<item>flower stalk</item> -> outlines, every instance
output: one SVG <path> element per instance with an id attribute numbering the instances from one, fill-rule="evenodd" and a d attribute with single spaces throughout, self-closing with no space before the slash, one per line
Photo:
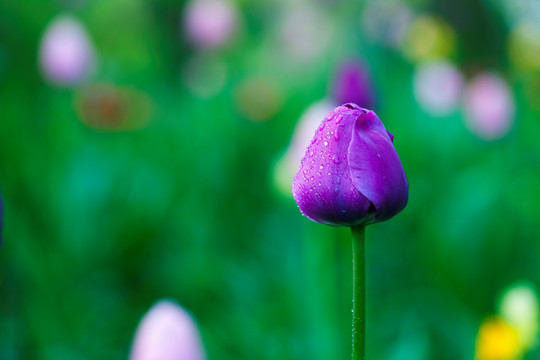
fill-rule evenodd
<path id="1" fill-rule="evenodd" d="M 360 225 L 351 228 L 352 234 L 352 239 L 353 279 L 353 298 L 352 321 L 352 360 L 365 360 L 365 225 Z"/>

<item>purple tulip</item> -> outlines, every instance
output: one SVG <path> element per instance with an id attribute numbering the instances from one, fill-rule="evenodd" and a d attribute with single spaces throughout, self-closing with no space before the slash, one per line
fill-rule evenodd
<path id="1" fill-rule="evenodd" d="M 333 97 L 337 104 L 354 103 L 366 108 L 373 108 L 374 104 L 374 95 L 372 85 L 367 71 L 364 65 L 358 61 L 350 61 L 343 64 L 338 70 L 334 84 Z"/>
<path id="2" fill-rule="evenodd" d="M 408 198 L 408 183 L 401 163 L 393 144 L 393 138 L 373 111 L 364 109 L 355 104 L 350 103 L 341 106 L 330 112 L 317 129 L 292 185 L 293 196 L 301 212 L 312 221 L 338 226 L 354 226 L 386 220 L 400 212 L 406 205 Z"/>
<path id="3" fill-rule="evenodd" d="M 165 300 L 161 300 L 154 305 L 143 318 L 138 327 L 130 354 L 130 360 L 203 360 L 206 358 L 197 327 L 192 318 L 185 310 L 172 301 Z"/>

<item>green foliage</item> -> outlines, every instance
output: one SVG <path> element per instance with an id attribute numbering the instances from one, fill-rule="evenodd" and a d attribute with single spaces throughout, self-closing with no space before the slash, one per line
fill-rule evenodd
<path id="1" fill-rule="evenodd" d="M 538 112 L 531 108 L 525 93 L 530 77 L 520 77 L 509 68 L 494 69 L 509 74 L 517 105 L 516 127 L 504 138 L 491 142 L 479 140 L 466 130 L 460 110 L 444 118 L 433 118 L 422 111 L 412 95 L 413 66 L 397 52 L 365 38 L 358 24 L 363 7 L 353 9 L 345 2 L 317 1 L 334 30 L 323 54 L 309 61 L 288 55 L 281 42 L 280 20 L 288 2 L 238 1 L 242 22 L 234 39 L 224 47 L 208 51 L 227 71 L 219 92 L 200 98 L 186 83 L 187 62 L 200 51 L 183 37 L 179 23 L 184 6 L 181 2 L 109 0 L 40 2 L 0 1 L 0 187 L 4 203 L 3 245 L 0 251 L 0 359 L 126 359 L 137 323 L 154 301 L 165 297 L 175 299 L 196 317 L 209 359 L 344 359 L 349 357 L 351 292 L 350 237 L 348 230 L 315 224 L 300 215 L 292 198 L 281 195 L 272 180 L 273 164 L 286 147 L 299 116 L 307 106 L 327 95 L 337 63 L 351 55 L 360 56 L 369 64 L 378 95 L 378 115 L 392 133 L 410 183 L 410 203 L 396 219 L 367 228 L 367 358 L 372 359 L 472 359 L 476 333 L 482 318 L 493 313 L 500 291 L 519 279 L 539 284 L 540 153 Z M 64 88 L 46 83 L 37 64 L 39 44 L 44 28 L 53 17 L 68 10 L 85 25 L 97 51 L 99 67 L 90 82 L 135 89 L 152 105 L 147 124 L 141 128 L 111 132 L 85 123 L 75 105 L 83 87 Z M 237 89 L 252 76 L 269 80 L 276 92 L 276 110 L 257 123 L 246 118 Z M 479 39 L 457 34 L 462 49 L 473 49 Z M 465 51 L 456 60 L 465 69 L 475 65 Z M 441 8 L 439 17 L 456 9 Z M 494 64 L 508 64 L 504 58 Z"/>

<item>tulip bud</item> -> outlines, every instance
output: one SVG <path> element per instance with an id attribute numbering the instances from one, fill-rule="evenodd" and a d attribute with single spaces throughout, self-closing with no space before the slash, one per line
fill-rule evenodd
<path id="1" fill-rule="evenodd" d="M 301 212 L 312 221 L 338 226 L 353 226 L 387 220 L 401 211 L 406 205 L 408 198 L 408 183 L 401 163 L 393 144 L 393 137 L 387 130 L 374 112 L 362 108 L 355 104 L 350 103 L 341 106 L 330 112 L 317 129 L 292 184 L 293 196 Z"/>
<path id="2" fill-rule="evenodd" d="M 162 300 L 155 304 L 142 319 L 138 327 L 131 350 L 130 360 L 205 360 L 205 354 L 201 342 L 199 333 L 196 325 L 189 314 L 174 302 L 166 300 Z"/>
<path id="3" fill-rule="evenodd" d="M 80 22 L 73 17 L 68 15 L 63 15 L 54 19 L 46 29 L 42 40 L 40 52 L 40 61 L 43 72 L 47 79 L 53 83 L 64 85 L 70 85 L 78 83 L 82 81 L 90 74 L 93 69 L 94 63 L 94 53 L 93 48 L 85 30 Z"/>

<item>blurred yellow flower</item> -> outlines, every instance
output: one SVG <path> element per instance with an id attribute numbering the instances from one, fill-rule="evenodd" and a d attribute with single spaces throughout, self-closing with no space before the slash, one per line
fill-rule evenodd
<path id="1" fill-rule="evenodd" d="M 522 23 L 512 29 L 508 38 L 508 52 L 511 62 L 518 68 L 525 71 L 534 71 L 540 69 L 540 58 L 538 54 L 540 50 L 540 30 L 536 24 L 526 23 Z"/>
<path id="2" fill-rule="evenodd" d="M 499 317 L 492 317 L 487 319 L 481 324 L 476 341 L 476 360 L 515 360 L 520 359 L 521 349 L 521 342 L 517 329 Z"/>
<path id="3" fill-rule="evenodd" d="M 456 36 L 454 30 L 447 22 L 440 18 L 428 15 L 424 15 L 416 18 L 408 27 L 405 34 L 405 38 L 402 47 L 403 55 L 412 62 L 419 62 L 429 60 L 447 59 L 455 51 Z"/>

